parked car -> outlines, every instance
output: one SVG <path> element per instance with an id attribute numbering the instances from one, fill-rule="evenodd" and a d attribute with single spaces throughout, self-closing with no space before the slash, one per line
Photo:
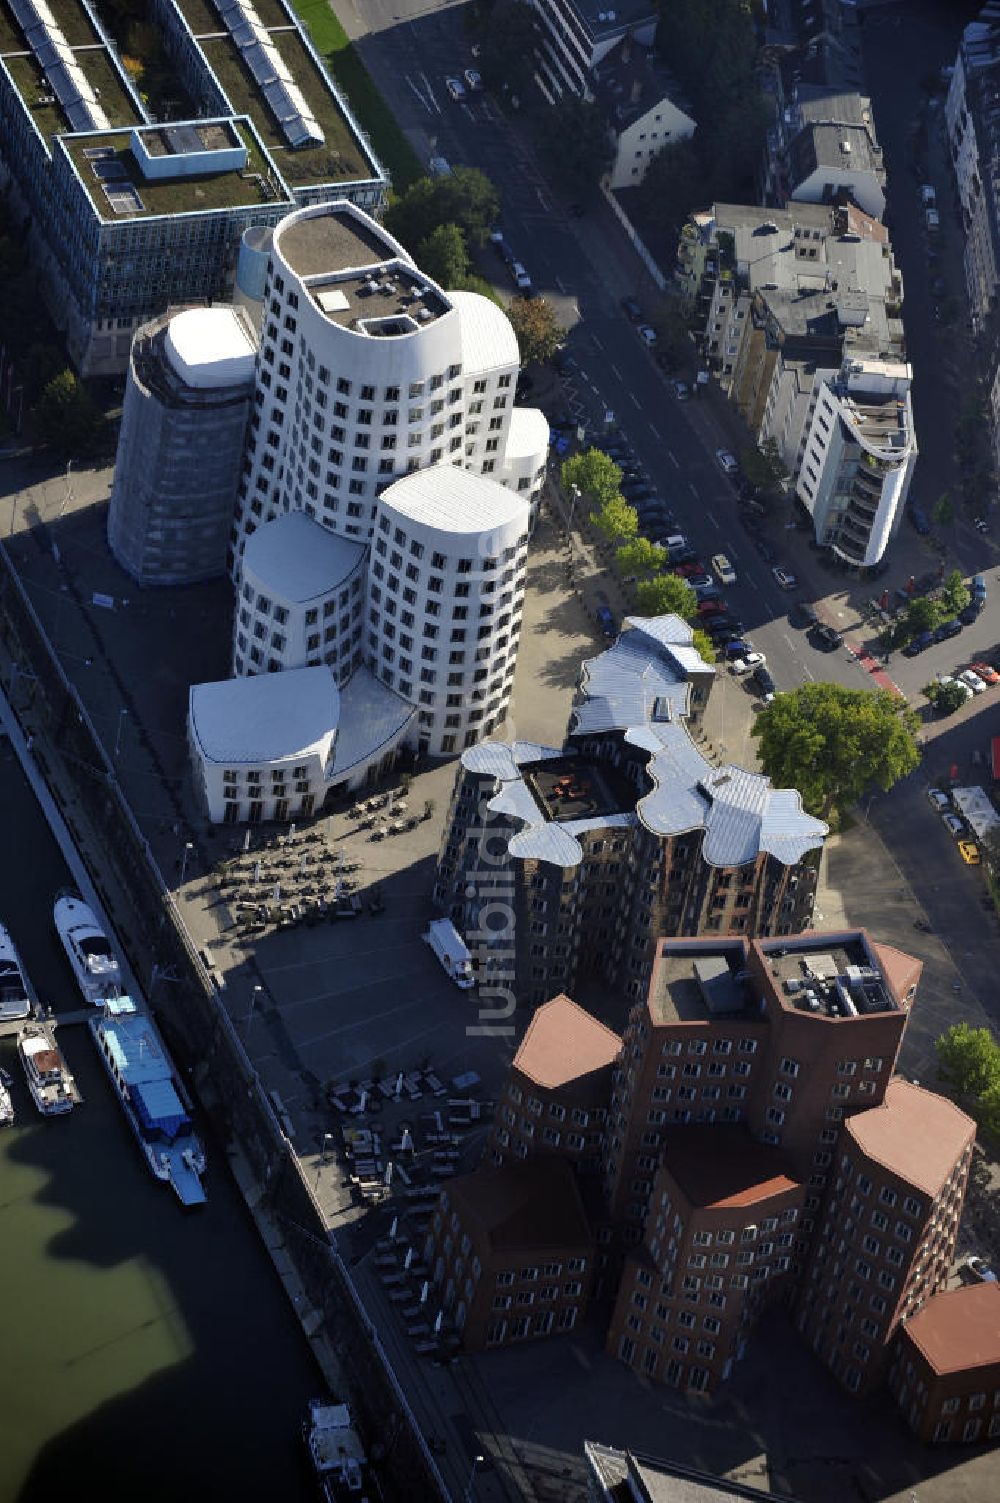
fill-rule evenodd
<path id="1" fill-rule="evenodd" d="M 710 575 L 706 573 L 700 573 L 688 577 L 687 582 L 690 586 L 700 598 L 707 592 L 716 592 L 716 587 L 715 583 Z"/>
<path id="2" fill-rule="evenodd" d="M 729 608 L 727 603 L 717 595 L 702 594 L 699 598 L 697 609 L 698 617 L 706 617 L 717 614 L 729 614 Z"/>
<path id="3" fill-rule="evenodd" d="M 970 590 L 973 600 L 985 603 L 987 595 L 987 589 L 986 578 L 984 574 L 980 573 L 974 576 L 970 582 Z"/>
<path id="4" fill-rule="evenodd" d="M 832 651 L 842 644 L 839 632 L 833 627 L 821 622 L 817 622 L 810 629 L 810 636 L 815 645 L 826 651 Z"/>
<path id="5" fill-rule="evenodd" d="M 511 276 L 518 290 L 526 294 L 530 294 L 532 290 L 532 281 L 523 264 L 516 260 L 511 263 L 509 268 Z"/>
<path id="6" fill-rule="evenodd" d="M 614 616 L 610 608 L 606 605 L 599 605 L 595 613 L 596 623 L 603 636 L 607 639 L 613 639 L 616 633 Z"/>
<path id="7" fill-rule="evenodd" d="M 621 305 L 622 309 L 631 322 L 637 324 L 641 322 L 643 317 L 642 309 L 635 299 L 630 297 L 622 298 Z"/>
<path id="8" fill-rule="evenodd" d="M 976 1281 L 993 1282 L 998 1281 L 998 1275 L 987 1260 L 977 1255 L 970 1255 L 962 1266 Z"/>
<path id="9" fill-rule="evenodd" d="M 931 631 L 926 630 L 917 634 L 902 650 L 904 657 L 915 657 L 931 646 L 935 638 Z"/>
<path id="10" fill-rule="evenodd" d="M 691 395 L 690 389 L 686 382 L 679 380 L 675 380 L 672 384 L 675 397 L 679 401 L 683 402 L 689 400 Z"/>
<path id="11" fill-rule="evenodd" d="M 458 78 L 452 77 L 448 77 L 445 81 L 445 86 L 448 93 L 452 100 L 457 102 L 461 100 L 465 97 L 465 88 L 462 82 Z"/>
<path id="12" fill-rule="evenodd" d="M 943 813 L 941 817 L 946 828 L 955 840 L 963 838 L 966 834 L 966 828 L 962 819 L 954 813 Z"/>
<path id="13" fill-rule="evenodd" d="M 780 589 L 787 591 L 794 590 L 797 586 L 797 580 L 794 574 L 779 565 L 774 565 L 771 572 Z"/>
<path id="14" fill-rule="evenodd" d="M 818 625 L 819 619 L 815 608 L 811 603 L 803 602 L 796 602 L 792 607 L 789 613 L 794 625 L 808 629 Z"/>
<path id="15" fill-rule="evenodd" d="M 981 857 L 979 849 L 975 842 L 970 840 L 959 840 L 957 844 L 959 852 L 965 864 L 973 865 L 977 865 L 981 864 Z"/>
<path id="16" fill-rule="evenodd" d="M 727 475 L 732 476 L 736 474 L 739 468 L 738 463 L 734 455 L 723 447 L 716 450 L 716 459 L 720 466 Z"/>
<path id="17" fill-rule="evenodd" d="M 741 676 L 753 672 L 758 668 L 766 666 L 766 659 L 763 653 L 751 651 L 744 656 L 733 659 L 731 665 L 734 673 Z"/>
<path id="18" fill-rule="evenodd" d="M 982 611 L 984 602 L 973 600 L 960 611 L 957 618 L 960 623 L 964 626 L 971 625 L 975 623 Z"/>
<path id="19" fill-rule="evenodd" d="M 754 651 L 752 646 L 749 641 L 737 639 L 727 644 L 724 654 L 725 657 L 730 659 L 745 658 Z"/>
<path id="20" fill-rule="evenodd" d="M 656 489 L 649 481 L 635 480 L 624 480 L 620 486 L 621 494 L 630 501 L 648 499 L 656 495 Z"/>
<path id="21" fill-rule="evenodd" d="M 703 627 L 714 641 L 727 641 L 741 638 L 746 629 L 745 624 L 737 618 L 720 613 L 708 619 Z"/>
<path id="22" fill-rule="evenodd" d="M 971 669 L 988 685 L 993 685 L 1000 682 L 1000 673 L 990 664 L 983 662 L 977 661 L 970 664 Z"/>
<path id="23" fill-rule="evenodd" d="M 752 675 L 753 682 L 763 698 L 765 704 L 771 703 L 775 697 L 776 687 L 767 667 L 762 664 L 754 668 Z"/>
<path id="24" fill-rule="evenodd" d="M 655 345 L 658 337 L 655 329 L 650 324 L 640 324 L 638 327 L 638 333 L 647 347 L 651 347 Z"/>
<path id="25" fill-rule="evenodd" d="M 956 618 L 952 618 L 940 625 L 933 633 L 933 639 L 936 644 L 950 639 L 961 633 L 962 623 Z"/>
<path id="26" fill-rule="evenodd" d="M 932 806 L 937 812 L 942 813 L 947 812 L 951 806 L 951 801 L 949 795 L 940 789 L 934 787 L 927 789 L 927 797 Z"/>
<path id="27" fill-rule="evenodd" d="M 983 694 L 987 688 L 987 684 L 972 668 L 961 671 L 956 675 L 957 681 L 965 685 L 972 690 L 974 694 Z"/>
<path id="28" fill-rule="evenodd" d="M 472 92 L 478 92 L 482 90 L 482 82 L 481 75 L 475 69 L 468 69 L 464 71 L 464 79 L 468 89 Z"/>
<path id="29" fill-rule="evenodd" d="M 712 570 L 723 585 L 732 585 L 736 583 L 737 577 L 732 564 L 727 555 L 721 553 L 714 555 L 711 561 Z"/>
<path id="30" fill-rule="evenodd" d="M 906 514 L 909 520 L 919 535 L 925 536 L 931 532 L 931 524 L 926 514 L 921 507 L 914 502 L 907 504 Z"/>

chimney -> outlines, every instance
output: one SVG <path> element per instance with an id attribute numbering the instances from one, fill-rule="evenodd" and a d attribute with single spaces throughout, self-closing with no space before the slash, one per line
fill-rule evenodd
<path id="1" fill-rule="evenodd" d="M 641 80 L 637 78 L 633 81 L 631 92 L 630 101 L 633 105 L 638 102 L 642 92 L 642 85 Z"/>

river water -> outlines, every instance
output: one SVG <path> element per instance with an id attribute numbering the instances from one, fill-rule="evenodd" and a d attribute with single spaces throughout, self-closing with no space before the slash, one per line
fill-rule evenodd
<path id="1" fill-rule="evenodd" d="M 34 1110 L 12 1044 L 0 1043 L 0 1060 L 13 1077 L 17 1125 L 0 1133 L 0 1503 L 26 1503 L 76 1495 L 106 1503 L 217 1498 L 294 1503 L 312 1496 L 298 1432 L 306 1400 L 324 1390 L 320 1375 L 224 1162 L 220 1147 L 206 1136 L 208 1206 L 190 1214 L 149 1174 L 84 1027 L 66 1027 L 59 1040 L 83 1093 L 85 1103 L 65 1118 L 44 1121 Z M 11 931 L 39 995 L 57 1011 L 77 1009 L 80 1000 L 51 923 L 52 896 L 70 881 L 59 851 L 6 738 L 0 739 L 0 918 Z"/>

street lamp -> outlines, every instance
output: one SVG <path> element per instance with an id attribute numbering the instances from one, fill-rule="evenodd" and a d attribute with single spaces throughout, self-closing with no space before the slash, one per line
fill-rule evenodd
<path id="1" fill-rule="evenodd" d="M 116 759 L 120 756 L 123 727 L 128 714 L 127 708 L 122 707 L 119 712 L 118 722 L 114 750 L 114 756 Z"/>
<path id="2" fill-rule="evenodd" d="M 579 485 L 573 485 L 570 487 L 571 499 L 569 515 L 569 528 L 572 529 L 575 508 L 581 496 L 581 491 Z"/>
<path id="3" fill-rule="evenodd" d="M 188 862 L 190 855 L 194 848 L 192 842 L 186 841 L 184 847 L 181 862 L 179 882 L 178 886 L 183 887 Z"/>
<path id="4" fill-rule="evenodd" d="M 464 1503 L 472 1503 L 474 1485 L 478 1467 L 485 1462 L 485 1456 L 480 1454 L 473 1458 L 472 1465 L 468 1481 L 464 1495 Z"/>
<path id="5" fill-rule="evenodd" d="M 258 1004 L 259 997 L 263 994 L 263 987 L 260 983 L 253 985 L 248 1011 L 246 1018 L 247 1030 L 255 1008 Z"/>

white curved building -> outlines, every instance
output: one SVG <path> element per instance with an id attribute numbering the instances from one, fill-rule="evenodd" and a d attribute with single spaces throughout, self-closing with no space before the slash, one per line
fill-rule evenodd
<path id="1" fill-rule="evenodd" d="M 445 756 L 472 745 L 504 720 L 512 687 L 523 606 L 530 513 L 529 500 L 490 480 L 441 464 L 400 479 L 380 496 L 368 578 L 367 655 L 371 671 L 387 686 L 419 705 L 419 747 L 431 756 Z"/>
<path id="2" fill-rule="evenodd" d="M 142 585 L 177 585 L 199 582 L 224 573 L 254 377 L 256 346 L 255 332 L 241 310 L 222 305 L 160 316 L 139 328 L 132 345 L 108 520 L 108 542 L 118 562 Z"/>
<path id="3" fill-rule="evenodd" d="M 489 300 L 470 292 L 446 293 L 421 272 L 401 244 L 353 204 L 338 202 L 301 210 L 286 217 L 274 230 L 264 296 L 256 395 L 232 540 L 233 562 L 258 525 L 286 512 L 303 511 L 333 532 L 364 542 L 372 536 L 378 493 L 401 477 L 434 465 L 452 465 L 503 481 L 519 360 L 516 339 L 507 316 Z M 519 452 L 513 481 L 532 497 L 543 477 L 548 434 L 535 424 L 541 450 L 534 456 Z"/>
<path id="4" fill-rule="evenodd" d="M 304 513 L 295 512 L 277 518 L 249 537 L 237 567 L 232 669 L 235 676 L 328 664 L 334 671 L 337 683 L 343 686 L 361 663 L 366 547 L 326 531 Z"/>

